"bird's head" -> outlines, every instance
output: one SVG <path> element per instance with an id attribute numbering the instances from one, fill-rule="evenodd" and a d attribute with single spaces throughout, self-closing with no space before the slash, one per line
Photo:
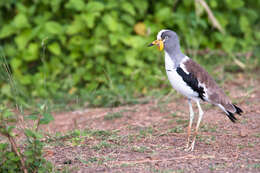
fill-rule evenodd
<path id="1" fill-rule="evenodd" d="M 157 40 L 153 41 L 152 43 L 147 46 L 150 46 L 157 45 L 159 50 L 161 51 L 163 50 L 167 50 L 165 51 L 173 49 L 177 47 L 179 47 L 179 42 L 178 35 L 173 31 L 164 29 L 160 31 L 159 31 L 157 35 Z"/>

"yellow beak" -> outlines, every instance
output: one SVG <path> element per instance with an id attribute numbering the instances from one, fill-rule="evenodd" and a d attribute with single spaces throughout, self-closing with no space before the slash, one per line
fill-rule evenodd
<path id="1" fill-rule="evenodd" d="M 160 52 L 161 51 L 164 49 L 164 45 L 162 40 L 156 40 L 152 42 L 152 43 L 148 45 L 149 47 L 154 45 L 158 45 L 157 46 Z"/>

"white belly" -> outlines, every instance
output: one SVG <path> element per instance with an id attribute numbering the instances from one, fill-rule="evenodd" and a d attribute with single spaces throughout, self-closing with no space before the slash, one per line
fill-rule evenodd
<path id="1" fill-rule="evenodd" d="M 194 92 L 183 80 L 181 76 L 175 71 L 177 70 L 172 70 L 170 71 L 166 71 L 168 78 L 173 88 L 185 96 L 191 99 L 197 99 L 198 93 Z"/>
<path id="2" fill-rule="evenodd" d="M 177 73 L 175 67 L 174 68 L 174 63 L 167 53 L 165 51 L 165 67 L 168 78 L 173 88 L 185 96 L 191 99 L 198 99 L 198 93 L 193 91 L 183 80 L 181 76 Z M 182 60 L 184 61 L 188 60 L 186 59 Z"/>

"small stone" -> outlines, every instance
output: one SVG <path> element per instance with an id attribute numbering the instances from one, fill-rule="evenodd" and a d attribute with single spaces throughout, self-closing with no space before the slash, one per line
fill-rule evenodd
<path id="1" fill-rule="evenodd" d="M 62 163 L 64 164 L 72 164 L 72 161 L 71 160 L 67 160 Z"/>
<path id="2" fill-rule="evenodd" d="M 240 133 L 239 135 L 242 137 L 246 137 L 248 135 L 248 131 L 244 129 L 242 129 L 241 128 Z"/>

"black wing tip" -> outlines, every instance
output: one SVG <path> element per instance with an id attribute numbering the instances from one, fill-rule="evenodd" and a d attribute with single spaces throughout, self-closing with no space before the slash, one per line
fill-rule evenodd
<path id="1" fill-rule="evenodd" d="M 234 104 L 232 105 L 235 107 L 236 111 L 237 114 L 241 115 L 242 112 L 243 114 L 243 110 Z"/>
<path id="2" fill-rule="evenodd" d="M 237 119 L 234 115 L 234 114 L 228 111 L 227 110 L 227 115 L 230 120 L 234 123 L 235 123 Z"/>

